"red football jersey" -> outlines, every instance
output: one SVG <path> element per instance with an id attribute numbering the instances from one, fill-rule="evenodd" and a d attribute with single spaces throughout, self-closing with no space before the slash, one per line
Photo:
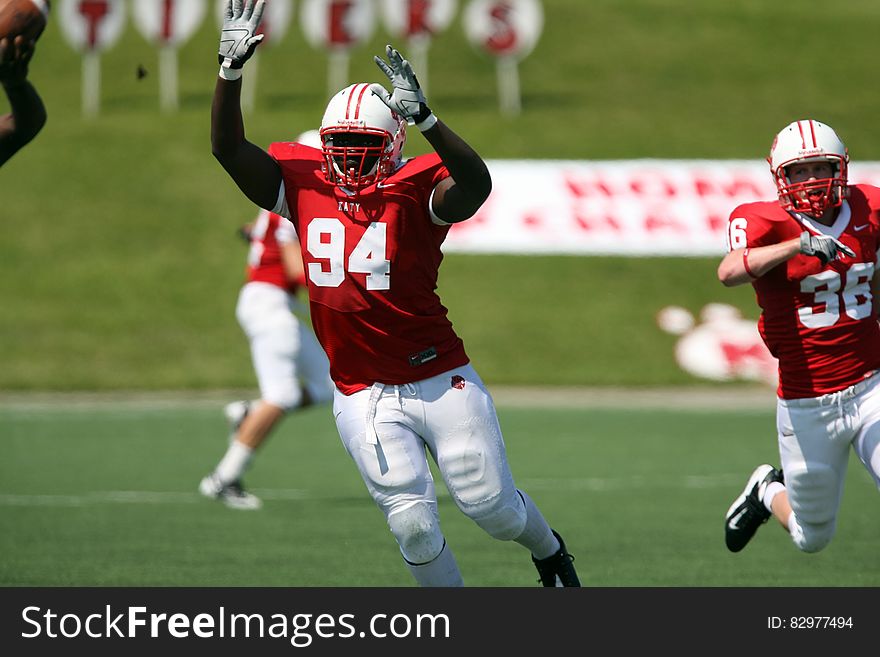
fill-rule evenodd
<path id="1" fill-rule="evenodd" d="M 441 247 L 450 227 L 433 223 L 428 210 L 429 196 L 437 183 L 449 175 L 436 153 L 410 159 L 387 179 L 364 189 L 356 199 L 326 181 L 321 171 L 322 151 L 292 143 L 274 143 L 268 151 L 281 165 L 288 209 L 299 236 L 308 286 L 313 327 L 330 361 L 330 375 L 343 394 L 352 394 L 375 383 L 402 384 L 428 378 L 469 362 L 462 342 L 454 331 L 435 289 L 442 256 Z"/>
<path id="2" fill-rule="evenodd" d="M 261 209 L 250 231 L 250 247 L 247 260 L 246 276 L 248 282 L 266 282 L 286 290 L 295 295 L 301 284 L 300 281 L 291 280 L 287 277 L 281 254 L 281 244 L 296 242 L 297 238 L 294 227 L 291 222 L 277 214 Z"/>
<path id="3" fill-rule="evenodd" d="M 806 229 L 815 228 L 838 239 L 856 253 L 856 258 L 846 257 L 823 266 L 816 256 L 798 255 L 773 269 L 752 283 L 762 313 L 759 322 L 759 330 L 769 350 L 779 361 L 779 396 L 786 399 L 813 397 L 841 390 L 860 381 L 870 372 L 880 368 L 880 332 L 870 286 L 877 262 L 877 252 L 880 247 L 880 189 L 867 185 L 851 185 L 848 200 L 839 208 L 838 217 L 833 226 L 823 226 L 800 215 L 796 218 L 782 209 L 778 202 L 760 202 L 741 205 L 732 212 L 729 223 L 730 249 L 771 245 L 797 237 Z"/>

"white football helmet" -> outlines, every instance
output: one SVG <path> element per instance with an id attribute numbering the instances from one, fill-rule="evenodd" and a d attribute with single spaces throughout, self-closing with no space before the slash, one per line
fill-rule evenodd
<path id="1" fill-rule="evenodd" d="M 778 192 L 779 201 L 784 209 L 808 214 L 819 217 L 830 207 L 838 207 L 847 196 L 847 167 L 849 158 L 847 149 L 833 129 L 815 120 L 800 120 L 787 125 L 774 139 L 768 160 Z M 787 170 L 792 164 L 818 161 L 828 162 L 832 168 L 832 177 L 795 183 L 789 180 Z"/>
<path id="2" fill-rule="evenodd" d="M 333 96 L 328 104 L 321 123 L 320 134 L 324 159 L 323 171 L 328 182 L 355 192 L 387 177 L 399 167 L 406 138 L 406 122 L 370 91 L 368 83 L 357 83 L 347 87 Z"/>

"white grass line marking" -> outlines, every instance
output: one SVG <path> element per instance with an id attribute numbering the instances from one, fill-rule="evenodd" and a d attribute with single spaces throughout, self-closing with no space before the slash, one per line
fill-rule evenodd
<path id="1" fill-rule="evenodd" d="M 594 477 L 562 479 L 558 478 L 527 478 L 522 480 L 523 488 L 532 490 L 608 492 L 627 489 L 672 488 L 705 490 L 709 489 L 734 488 L 741 483 L 742 474 L 723 474 L 714 476 L 704 475 L 687 475 L 678 477 L 640 476 L 609 478 Z M 65 495 L 0 493 L 0 507 L 77 507 L 110 504 L 172 505 L 202 503 L 208 500 L 196 492 L 120 491 L 94 491 L 80 494 Z M 304 489 L 251 489 L 254 494 L 265 500 L 293 501 L 319 499 L 323 496 Z M 447 497 L 448 493 L 442 487 L 438 492 L 438 497 Z"/>
<path id="2" fill-rule="evenodd" d="M 525 408 L 596 408 L 713 411 L 718 410 L 775 411 L 776 403 L 775 391 L 766 386 L 723 387 L 711 386 L 687 386 L 658 388 L 499 386 L 489 385 L 489 389 L 498 407 Z M 29 411 L 39 412 L 81 410 L 140 410 L 147 411 L 196 408 L 221 410 L 225 404 L 234 399 L 252 399 L 259 396 L 255 390 L 214 391 L 117 392 L 25 393 L 0 392 L 0 410 Z"/>
<path id="3" fill-rule="evenodd" d="M 528 478 L 522 480 L 522 488 L 529 490 L 577 491 L 603 492 L 630 489 L 655 489 L 664 488 L 697 489 L 701 490 L 736 487 L 741 481 L 743 475 L 721 474 L 712 476 L 706 475 L 686 475 L 678 477 L 666 477 L 657 475 L 645 476 L 634 475 L 629 477 L 607 478 L 596 477 L 563 479 L 555 478 Z"/>
<path id="4" fill-rule="evenodd" d="M 80 494 L 68 495 L 25 494 L 0 493 L 0 506 L 57 507 L 68 507 L 91 506 L 99 504 L 151 504 L 168 505 L 202 503 L 207 502 L 206 498 L 198 493 L 145 491 L 95 491 Z M 310 499 L 314 497 L 309 491 L 292 489 L 288 490 L 275 489 L 271 490 L 254 489 L 253 493 L 264 499 L 281 500 L 301 500 Z"/>

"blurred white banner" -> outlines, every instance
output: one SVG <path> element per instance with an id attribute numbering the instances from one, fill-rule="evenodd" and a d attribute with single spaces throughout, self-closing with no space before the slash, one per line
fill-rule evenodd
<path id="1" fill-rule="evenodd" d="M 776 192 L 767 164 L 760 161 L 716 160 L 643 160 L 609 161 L 488 160 L 494 190 L 480 211 L 470 220 L 453 226 L 444 245 L 445 252 L 497 253 L 612 254 L 640 256 L 722 256 L 726 251 L 725 233 L 730 212 L 740 203 L 776 199 Z M 858 162 L 850 166 L 850 182 L 880 185 L 880 162 Z"/>

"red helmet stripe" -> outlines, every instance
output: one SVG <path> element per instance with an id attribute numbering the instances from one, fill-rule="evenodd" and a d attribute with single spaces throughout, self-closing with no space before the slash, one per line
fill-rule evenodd
<path id="1" fill-rule="evenodd" d="M 797 123 L 802 142 L 802 148 L 806 150 L 806 140 L 804 132 L 803 122 L 802 121 L 798 121 Z"/>
<path id="2" fill-rule="evenodd" d="M 346 109 L 346 113 L 345 117 L 346 119 L 351 118 L 351 109 L 352 101 L 354 94 L 355 88 L 352 88 L 349 93 L 349 96 Z"/>
<path id="3" fill-rule="evenodd" d="M 813 120 L 807 121 L 798 121 L 797 123 L 802 141 L 802 148 L 805 149 L 818 147 L 816 135 L 816 126 Z M 809 132 L 808 136 L 804 125 L 804 122 L 808 124 Z M 809 137 L 810 142 L 808 145 L 808 138 Z"/>
<path id="4" fill-rule="evenodd" d="M 362 100 L 365 93 L 368 89 L 369 85 L 364 83 L 364 84 L 353 86 L 350 93 L 346 109 L 346 119 L 357 119 L 358 117 Z"/>

